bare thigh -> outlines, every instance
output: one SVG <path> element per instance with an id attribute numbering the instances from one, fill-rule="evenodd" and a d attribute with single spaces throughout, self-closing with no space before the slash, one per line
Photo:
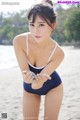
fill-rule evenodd
<path id="1" fill-rule="evenodd" d="M 35 94 L 29 93 L 25 91 L 23 91 L 23 116 L 24 120 L 38 120 L 39 115 L 39 111 L 40 107 L 41 96 Z"/>
<path id="2" fill-rule="evenodd" d="M 45 108 L 44 112 L 45 110 L 44 116 L 44 120 L 58 120 L 59 111 L 61 106 L 63 95 L 63 86 L 61 83 L 59 86 L 51 90 L 46 94 L 45 99 Z"/>

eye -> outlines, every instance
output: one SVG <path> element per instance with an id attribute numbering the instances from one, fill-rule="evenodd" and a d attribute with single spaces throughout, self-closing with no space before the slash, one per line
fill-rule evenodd
<path id="1" fill-rule="evenodd" d="M 34 26 L 34 24 L 30 24 L 30 26 Z"/>
<path id="2" fill-rule="evenodd" d="M 40 26 L 46 26 L 44 24 L 40 24 Z"/>

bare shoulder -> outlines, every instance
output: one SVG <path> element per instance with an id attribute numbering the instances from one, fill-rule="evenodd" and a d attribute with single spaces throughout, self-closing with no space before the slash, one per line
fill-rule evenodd
<path id="1" fill-rule="evenodd" d="M 19 46 L 23 46 L 25 44 L 26 34 L 27 33 L 24 33 L 20 34 L 14 37 L 13 42 L 14 47 L 15 45 Z"/>
<path id="2" fill-rule="evenodd" d="M 15 37 L 13 40 L 13 44 L 15 53 L 19 66 L 21 70 L 22 71 L 28 69 L 28 66 L 26 52 L 26 47 L 25 43 L 26 39 L 25 41 L 26 37 L 25 39 L 26 35 L 25 33 L 21 34 L 20 34 L 16 36 Z"/>
<path id="3" fill-rule="evenodd" d="M 52 39 L 53 43 L 54 44 L 56 48 L 55 52 L 55 56 L 58 56 L 59 58 L 59 56 L 63 58 L 64 58 L 64 54 L 65 56 L 63 49 L 62 48 L 58 43 L 57 41 L 56 43 L 56 41 Z"/>

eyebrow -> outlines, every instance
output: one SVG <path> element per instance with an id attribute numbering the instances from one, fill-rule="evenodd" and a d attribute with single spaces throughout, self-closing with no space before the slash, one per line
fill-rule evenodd
<path id="1" fill-rule="evenodd" d="M 40 23 L 46 23 L 44 22 L 37 22 Z M 28 23 L 32 23 L 34 22 L 30 22 Z"/>

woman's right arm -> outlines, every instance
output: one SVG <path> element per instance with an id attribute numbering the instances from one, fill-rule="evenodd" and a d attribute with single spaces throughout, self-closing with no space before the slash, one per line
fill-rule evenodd
<path id="1" fill-rule="evenodd" d="M 29 67 L 27 61 L 27 56 L 23 48 L 21 40 L 22 39 L 21 36 L 16 36 L 13 40 L 13 44 L 15 53 L 17 60 L 18 63 L 21 70 L 22 71 L 29 70 Z"/>
<path id="2" fill-rule="evenodd" d="M 16 36 L 13 40 L 13 44 L 15 53 L 17 60 L 18 63 L 23 76 L 23 81 L 27 82 L 28 83 L 32 83 L 33 81 L 33 77 L 32 76 L 33 72 L 30 71 L 29 68 L 27 60 L 27 56 L 26 53 L 23 48 L 22 39 L 23 39 L 22 36 Z M 25 72 L 25 73 L 24 74 L 24 72 Z"/>

